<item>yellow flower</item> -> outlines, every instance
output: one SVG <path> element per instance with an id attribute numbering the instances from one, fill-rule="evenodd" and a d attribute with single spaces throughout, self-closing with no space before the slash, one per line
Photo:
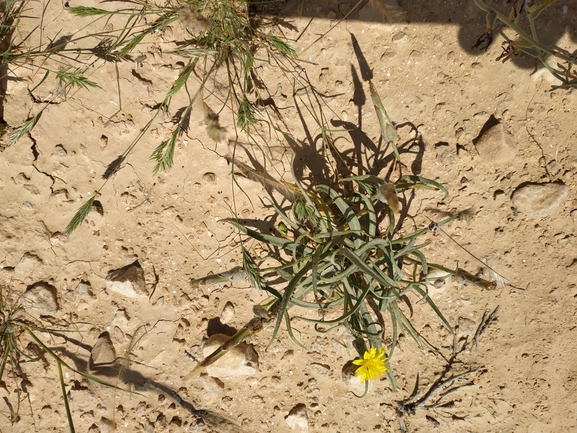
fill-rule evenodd
<path id="1" fill-rule="evenodd" d="M 362 383 L 368 380 L 376 380 L 379 376 L 379 375 L 387 370 L 385 363 L 389 358 L 389 357 L 384 358 L 385 352 L 383 348 L 376 349 L 371 347 L 370 351 L 364 353 L 364 359 L 353 360 L 353 364 L 361 366 L 355 371 L 355 376 L 360 376 L 361 383 Z"/>

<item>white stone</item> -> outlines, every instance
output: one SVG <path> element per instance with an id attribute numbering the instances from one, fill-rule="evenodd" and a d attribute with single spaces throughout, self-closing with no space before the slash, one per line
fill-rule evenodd
<path id="1" fill-rule="evenodd" d="M 364 394 L 365 392 L 366 383 L 361 381 L 360 377 L 355 375 L 356 370 L 360 367 L 350 361 L 343 367 L 342 372 L 342 378 L 349 391 L 359 396 Z M 370 389 L 371 383 L 369 380 L 368 384 Z"/>
<path id="2" fill-rule="evenodd" d="M 568 187 L 560 183 L 547 183 L 545 184 L 527 184 L 517 189 L 512 196 L 512 201 L 517 210 L 533 218 L 542 218 L 548 215 L 561 204 L 568 194 Z"/>
<path id="3" fill-rule="evenodd" d="M 224 307 L 222 312 L 221 315 L 221 319 L 223 323 L 230 323 L 234 317 L 235 313 L 235 309 L 233 304 L 229 301 L 228 301 Z"/>
<path id="4" fill-rule="evenodd" d="M 296 432 L 308 432 L 309 428 L 308 421 L 308 416 L 305 404 L 297 404 L 289 413 L 285 420 L 289 427 Z"/>

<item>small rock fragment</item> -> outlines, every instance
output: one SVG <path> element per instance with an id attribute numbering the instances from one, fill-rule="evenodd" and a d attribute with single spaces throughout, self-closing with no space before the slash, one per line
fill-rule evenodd
<path id="1" fill-rule="evenodd" d="M 533 218 L 543 218 L 549 214 L 562 203 L 568 194 L 568 187 L 561 183 L 545 183 L 543 184 L 527 184 L 518 188 L 512 195 L 512 201 L 517 210 Z"/>
<path id="2" fill-rule="evenodd" d="M 90 357 L 89 362 L 89 369 L 92 370 L 99 367 L 108 366 L 115 362 L 116 358 L 116 352 L 110 336 L 108 332 L 102 332 L 99 336 L 96 342 L 92 348 Z"/>
<path id="3" fill-rule="evenodd" d="M 310 364 L 311 369 L 316 373 L 322 375 L 327 375 L 329 374 L 331 370 L 329 365 L 320 363 L 318 363 L 314 362 Z"/>
<path id="4" fill-rule="evenodd" d="M 308 423 L 308 417 L 307 410 L 305 404 L 300 403 L 293 407 L 285 419 L 285 420 L 291 429 L 297 432 L 307 432 L 309 428 Z"/>
<path id="5" fill-rule="evenodd" d="M 116 422 L 107 418 L 103 417 L 102 417 L 99 423 L 99 425 L 100 433 L 113 433 L 116 429 Z"/>
<path id="6" fill-rule="evenodd" d="M 59 309 L 57 297 L 57 289 L 53 286 L 44 282 L 38 282 L 28 287 L 24 295 L 24 305 L 26 309 L 32 310 L 42 315 L 55 315 Z"/>
<path id="7" fill-rule="evenodd" d="M 125 338 L 124 332 L 122 331 L 120 327 L 116 326 L 114 326 L 112 332 L 112 338 L 118 343 L 123 343 Z"/>
<path id="8" fill-rule="evenodd" d="M 139 262 L 135 260 L 135 262 L 122 268 L 110 271 L 107 276 L 106 279 L 107 288 L 118 293 L 130 298 L 148 297 L 148 293 L 145 284 L 144 272 Z"/>
<path id="9" fill-rule="evenodd" d="M 76 300 L 76 296 L 73 290 L 67 291 L 69 292 L 64 293 L 62 297 L 68 302 L 73 302 Z"/>
<path id="10" fill-rule="evenodd" d="M 473 142 L 479 154 L 485 162 L 495 164 L 503 164 L 511 160 L 516 156 L 518 149 L 517 143 L 513 135 L 506 131 L 502 124 L 497 121 L 492 115 L 485 125 L 480 135 Z"/>
<path id="11" fill-rule="evenodd" d="M 446 280 L 448 276 L 447 272 L 442 271 L 438 269 L 430 269 L 427 275 L 427 281 L 426 283 L 429 295 L 436 296 L 445 291 L 446 287 Z"/>
<path id="12" fill-rule="evenodd" d="M 259 364 L 258 355 L 251 344 L 241 343 L 229 351 L 225 355 L 209 366 L 207 367 L 207 371 L 210 376 L 217 377 L 234 377 L 252 375 L 256 374 Z M 215 334 L 208 338 L 203 347 L 203 353 L 204 357 L 208 356 L 221 346 L 221 345 L 231 337 L 224 334 Z"/>
<path id="13" fill-rule="evenodd" d="M 129 324 L 130 318 L 127 313 L 124 309 L 119 309 L 114 312 L 114 317 L 110 324 L 112 326 L 117 326 L 121 329 L 125 330 L 129 329 Z"/>
<path id="14" fill-rule="evenodd" d="M 218 397 L 222 396 L 224 389 L 224 383 L 220 379 L 207 375 L 205 375 L 200 377 L 203 387 L 208 393 Z"/>
<path id="15" fill-rule="evenodd" d="M 94 296 L 91 289 L 91 285 L 90 282 L 85 281 L 81 281 L 74 290 L 75 296 L 78 297 L 88 300 L 91 300 Z"/>
<path id="16" fill-rule="evenodd" d="M 460 332 L 465 335 L 471 335 L 475 332 L 476 328 L 476 324 L 473 320 L 463 317 L 459 317 L 458 322 L 458 327 Z"/>
<path id="17" fill-rule="evenodd" d="M 360 381 L 360 377 L 355 375 L 355 371 L 360 367 L 356 365 L 349 361 L 343 366 L 342 373 L 342 377 L 343 381 L 349 390 L 350 391 L 358 395 L 362 395 L 365 391 L 365 383 Z M 371 382 L 369 382 L 369 389 L 371 386 Z"/>
<path id="18" fill-rule="evenodd" d="M 224 307 L 221 315 L 221 319 L 223 323 L 228 323 L 234 318 L 235 310 L 234 306 L 229 300 L 225 305 Z"/>
<path id="19" fill-rule="evenodd" d="M 36 269 L 42 264 L 42 260 L 37 256 L 31 253 L 26 252 L 22 257 L 14 269 L 14 276 L 19 279 L 23 281 L 27 277 L 31 277 Z"/>

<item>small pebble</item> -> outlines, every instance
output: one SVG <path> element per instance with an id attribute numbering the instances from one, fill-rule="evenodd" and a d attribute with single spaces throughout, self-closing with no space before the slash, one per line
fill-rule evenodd
<path id="1" fill-rule="evenodd" d="M 104 332 L 100 334 L 92 348 L 90 357 L 89 362 L 89 369 L 92 370 L 101 367 L 105 366 L 109 366 L 115 362 L 116 358 L 116 352 L 113 344 L 108 332 Z"/>
<path id="2" fill-rule="evenodd" d="M 113 291 L 129 298 L 148 297 L 148 292 L 145 285 L 145 281 L 144 272 L 139 262 L 135 260 L 135 262 L 122 268 L 110 271 L 106 278 L 106 283 L 109 290 Z"/>
<path id="3" fill-rule="evenodd" d="M 503 164 L 509 162 L 516 156 L 518 149 L 517 143 L 513 135 L 506 131 L 501 123 L 496 123 L 488 129 L 483 132 L 480 136 L 473 141 L 476 149 L 483 160 L 488 163 L 493 164 Z M 490 119 L 489 122 L 494 120 Z"/>
<path id="4" fill-rule="evenodd" d="M 14 269 L 14 276 L 20 280 L 25 281 L 25 278 L 33 275 L 34 271 L 35 271 L 42 265 L 42 261 L 39 257 L 32 253 L 26 252 L 19 261 L 16 265 Z"/>
<path id="5" fill-rule="evenodd" d="M 512 196 L 512 201 L 517 210 L 533 218 L 542 218 L 548 215 L 554 210 L 559 207 L 568 194 L 568 187 L 560 183 L 546 183 L 542 184 L 527 184 L 517 189 Z"/>
<path id="6" fill-rule="evenodd" d="M 27 310 L 31 310 L 41 315 L 53 315 L 57 313 L 59 309 L 57 294 L 57 289 L 53 286 L 44 282 L 38 282 L 28 287 L 24 295 L 24 306 Z"/>
<path id="7" fill-rule="evenodd" d="M 300 403 L 293 407 L 285 419 L 285 420 L 289 427 L 296 432 L 307 432 L 309 428 L 308 421 L 308 417 L 307 410 L 305 404 Z"/>
<path id="8" fill-rule="evenodd" d="M 221 314 L 221 319 L 223 323 L 230 323 L 234 317 L 235 313 L 235 309 L 233 304 L 229 301 L 225 304 L 225 305 Z"/>

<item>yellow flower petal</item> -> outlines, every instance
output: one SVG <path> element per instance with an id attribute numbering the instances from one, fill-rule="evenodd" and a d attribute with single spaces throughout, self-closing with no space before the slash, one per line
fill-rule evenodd
<path id="1" fill-rule="evenodd" d="M 383 348 L 378 348 L 378 350 L 374 347 L 365 352 L 362 359 L 354 360 L 352 364 L 361 366 L 354 372 L 356 376 L 360 377 L 361 383 L 365 382 L 367 380 L 376 380 L 382 373 L 388 371 L 385 363 L 389 358 L 384 358 L 385 352 Z"/>

